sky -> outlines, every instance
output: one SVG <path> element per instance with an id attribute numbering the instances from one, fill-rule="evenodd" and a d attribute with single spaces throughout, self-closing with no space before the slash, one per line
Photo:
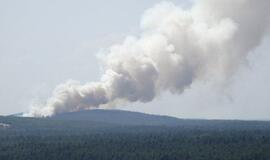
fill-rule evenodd
<path id="1" fill-rule="evenodd" d="M 0 1 L 0 103 L 0 115 L 6 115 L 21 112 L 26 112 L 32 103 L 45 100 L 51 95 L 52 91 L 57 85 L 70 79 L 77 80 L 82 82 L 95 81 L 99 79 L 101 75 L 100 63 L 97 56 L 103 49 L 108 47 L 113 44 L 121 42 L 126 35 L 133 34 L 137 35 L 140 31 L 140 20 L 144 11 L 160 1 L 156 0 L 150 0 L 146 1 L 142 0 L 135 1 L 119 0 L 112 1 L 98 0 L 90 0 L 68 1 L 64 0 L 52 1 L 44 1 L 28 0 L 24 1 L 14 0 L 9 1 Z M 270 37 L 268 36 L 263 41 L 261 45 L 249 54 L 247 63 L 242 65 L 226 87 L 219 88 L 215 88 L 210 84 L 206 82 L 196 82 L 181 95 L 164 92 L 150 103 L 143 103 L 139 102 L 117 106 L 117 109 L 119 109 L 174 116 L 182 118 L 232 119 L 251 119 L 270 120 L 270 57 L 269 53 L 270 47 Z M 172 1 L 175 3 L 184 7 L 189 7 L 193 2 L 183 1 Z"/>

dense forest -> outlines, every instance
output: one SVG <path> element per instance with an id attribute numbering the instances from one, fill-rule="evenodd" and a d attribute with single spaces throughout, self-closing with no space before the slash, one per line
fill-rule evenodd
<path id="1" fill-rule="evenodd" d="M 0 160 L 99 160 L 270 160 L 270 122 L 250 121 L 222 121 L 214 120 L 210 121 L 202 120 L 183 120 L 177 125 L 172 126 L 158 125 L 153 126 L 149 125 L 123 125 L 89 121 L 49 119 L 19 118 L 17 117 L 0 117 L 0 121 L 2 128 L 0 125 Z"/>

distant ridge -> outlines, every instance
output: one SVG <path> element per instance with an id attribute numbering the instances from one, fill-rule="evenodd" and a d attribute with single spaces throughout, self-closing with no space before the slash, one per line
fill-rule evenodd
<path id="1" fill-rule="evenodd" d="M 127 111 L 119 110 L 107 110 L 97 109 L 95 110 L 87 110 L 75 112 L 63 113 L 50 117 L 50 119 L 62 120 L 83 121 L 87 121 L 102 122 L 115 124 L 126 125 L 161 125 L 172 126 L 177 125 L 183 120 L 173 117 L 157 115 L 146 114 L 144 113 Z"/>
<path id="2" fill-rule="evenodd" d="M 220 131 L 233 129 L 234 130 L 270 130 L 270 121 L 252 121 L 230 120 L 213 120 L 191 119 L 181 119 L 173 117 L 167 116 L 146 114 L 144 113 L 135 112 L 119 110 L 104 110 L 98 109 L 96 110 L 87 110 L 75 112 L 63 113 L 55 115 L 51 117 L 44 118 L 26 117 L 22 117 L 22 113 L 15 114 L 8 116 L 0 116 L 0 123 L 4 124 L 8 124 L 11 126 L 10 129 L 14 129 L 24 131 L 28 131 L 25 133 L 30 133 L 35 132 L 40 133 L 42 132 L 53 131 L 49 133 L 59 132 L 78 133 L 86 130 L 90 132 L 99 131 L 127 131 L 132 128 L 136 130 L 141 127 L 144 131 L 146 129 L 152 130 L 159 129 L 163 131 L 169 128 L 178 129 L 188 129 L 211 130 L 216 130 Z"/>
<path id="3" fill-rule="evenodd" d="M 23 117 L 24 113 L 20 112 L 22 113 L 17 113 L 9 115 L 7 116 L 16 117 Z"/>

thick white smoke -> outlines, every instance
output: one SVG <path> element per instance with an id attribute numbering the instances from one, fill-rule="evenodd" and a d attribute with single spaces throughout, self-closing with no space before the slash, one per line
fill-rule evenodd
<path id="1" fill-rule="evenodd" d="M 103 61 L 103 67 L 105 72 L 99 82 L 90 82 L 86 84 L 82 84 L 70 81 L 64 84 L 59 85 L 54 91 L 52 97 L 48 99 L 45 105 L 41 106 L 34 106 L 29 114 L 33 116 L 50 116 L 57 113 L 68 112 L 101 107 L 112 107 L 122 102 L 148 102 L 154 99 L 156 95 L 163 91 L 170 91 L 173 93 L 181 93 L 195 81 L 202 80 L 208 80 L 213 78 L 225 81 L 232 75 L 240 64 L 245 61 L 245 57 L 257 46 L 258 46 L 269 28 L 270 4 L 269 0 L 202 0 L 196 2 L 190 9 L 184 9 L 169 2 L 163 2 L 146 11 L 141 22 L 142 34 L 138 37 L 132 36 L 128 36 L 122 44 L 112 46 Z"/>

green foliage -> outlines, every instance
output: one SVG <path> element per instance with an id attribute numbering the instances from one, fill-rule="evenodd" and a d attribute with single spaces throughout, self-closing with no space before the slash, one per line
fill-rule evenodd
<path id="1" fill-rule="evenodd" d="M 98 160 L 270 160 L 270 127 L 269 122 L 252 122 L 230 121 L 208 121 L 210 122 L 195 120 L 186 122 L 178 126 L 124 126 L 93 122 L 71 121 L 63 121 L 40 119 L 25 119 L 0 117 L 0 122 L 10 124 L 11 128 L 0 129 L 0 160 Z"/>

